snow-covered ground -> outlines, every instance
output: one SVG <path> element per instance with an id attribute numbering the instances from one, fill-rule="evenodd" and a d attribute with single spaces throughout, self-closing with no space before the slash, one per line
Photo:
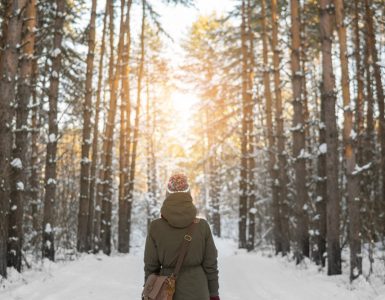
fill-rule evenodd
<path id="1" fill-rule="evenodd" d="M 347 274 L 339 276 L 329 277 L 322 273 L 313 264 L 309 263 L 296 267 L 285 258 L 273 258 L 257 253 L 247 253 L 237 250 L 235 244 L 228 240 L 216 240 L 220 255 L 219 263 L 220 269 L 220 295 L 223 300 L 239 300 L 243 299 L 258 300 L 269 299 L 299 300 L 338 299 L 344 300 L 367 299 L 385 299 L 385 286 L 381 284 L 371 284 L 363 279 L 356 282 L 353 286 L 349 284 Z M 51 263 L 46 261 L 37 268 L 25 272 L 21 275 L 16 272 L 11 272 L 8 280 L 1 283 L 0 292 L 0 300 L 82 300 L 86 299 L 99 300 L 111 299 L 118 300 L 131 300 L 140 299 L 141 288 L 143 283 L 143 266 L 140 251 L 136 251 L 138 255 L 114 255 L 110 257 L 102 255 L 85 255 L 74 261 L 63 263 Z"/>

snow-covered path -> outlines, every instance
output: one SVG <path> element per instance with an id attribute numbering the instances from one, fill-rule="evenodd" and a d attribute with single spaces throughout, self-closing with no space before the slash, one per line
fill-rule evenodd
<path id="1" fill-rule="evenodd" d="M 273 259 L 257 254 L 236 253 L 227 241 L 218 241 L 220 252 L 220 295 L 222 300 L 262 300 L 266 299 L 271 300 L 280 299 L 289 300 L 294 299 L 298 300 L 339 299 L 343 300 L 366 299 L 385 299 L 385 290 L 377 291 L 364 282 L 353 290 L 349 289 L 345 275 L 332 278 L 317 273 L 314 268 L 308 268 L 304 270 L 297 270 L 292 264 L 281 259 Z M 140 299 L 140 295 L 143 277 L 142 257 L 133 255 L 108 257 L 88 255 L 81 258 L 77 261 L 64 264 L 46 264 L 41 271 L 28 271 L 12 282 L 6 282 L 5 287 L 0 288 L 0 300 L 105 300 L 109 299 L 118 300 L 131 300 Z"/>

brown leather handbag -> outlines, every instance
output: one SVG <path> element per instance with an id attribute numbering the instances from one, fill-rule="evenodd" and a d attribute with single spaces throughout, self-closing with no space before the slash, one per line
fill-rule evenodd
<path id="1" fill-rule="evenodd" d="M 175 288 L 176 280 L 178 274 L 180 270 L 192 239 L 192 234 L 195 227 L 195 224 L 199 223 L 199 219 L 194 219 L 193 223 L 189 226 L 187 234 L 184 237 L 183 243 L 180 251 L 178 255 L 177 263 L 173 273 L 168 276 L 163 276 L 156 274 L 150 274 L 146 281 L 142 294 L 142 300 L 172 300 L 175 292 Z"/>

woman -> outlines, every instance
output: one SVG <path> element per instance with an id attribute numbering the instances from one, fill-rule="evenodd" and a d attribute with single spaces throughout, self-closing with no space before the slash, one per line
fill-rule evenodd
<path id="1" fill-rule="evenodd" d="M 170 275 L 174 270 L 180 247 L 184 237 L 190 224 L 195 220 L 197 211 L 193 203 L 187 178 L 184 174 L 176 174 L 170 177 L 167 187 L 166 198 L 161 209 L 161 218 L 153 221 L 150 225 L 146 241 L 144 259 L 145 281 L 151 273 L 155 273 L 163 275 Z M 218 291 L 219 286 L 218 281 L 217 250 L 215 246 L 209 225 L 205 220 L 201 219 L 195 225 L 190 244 L 181 269 L 176 280 L 176 288 L 173 300 L 219 300 Z"/>

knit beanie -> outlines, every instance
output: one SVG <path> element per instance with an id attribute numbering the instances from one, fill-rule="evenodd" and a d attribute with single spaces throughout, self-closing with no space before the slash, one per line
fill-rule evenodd
<path id="1" fill-rule="evenodd" d="M 179 193 L 189 193 L 190 189 L 186 175 L 182 173 L 177 173 L 172 175 L 169 179 L 167 186 L 167 192 L 168 194 Z"/>

